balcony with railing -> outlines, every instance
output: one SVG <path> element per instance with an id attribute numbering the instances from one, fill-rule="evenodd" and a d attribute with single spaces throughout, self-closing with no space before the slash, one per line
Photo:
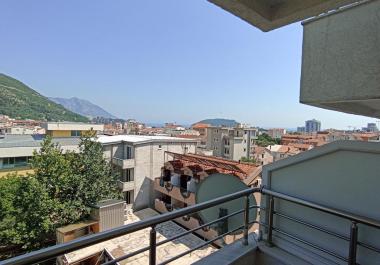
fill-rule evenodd
<path id="1" fill-rule="evenodd" d="M 134 181 L 130 181 L 126 182 L 120 180 L 119 182 L 118 180 L 118 186 L 121 191 L 126 192 L 124 191 L 129 191 L 134 190 L 135 184 L 135 182 Z"/>
<path id="2" fill-rule="evenodd" d="M 169 181 L 165 181 L 160 177 L 159 177 L 154 180 L 154 189 L 175 199 L 189 205 L 194 205 L 195 203 L 195 193 L 186 189 L 182 188 L 179 186 L 174 185 Z"/>
<path id="3" fill-rule="evenodd" d="M 113 264 L 142 253 L 149 252 L 149 264 L 167 264 L 174 261 L 195 250 L 201 248 L 237 231 L 242 231 L 243 239 L 197 262 L 197 264 L 214 264 L 219 260 L 219 264 L 306 264 L 305 260 L 285 252 L 275 243 L 274 236 L 283 236 L 306 245 L 325 254 L 337 259 L 349 264 L 357 264 L 358 247 L 380 254 L 380 249 L 372 244 L 365 242 L 365 238 L 359 236 L 363 226 L 380 229 L 380 222 L 368 218 L 343 211 L 263 188 L 251 188 L 221 197 L 202 203 L 184 208 L 110 230 L 77 239 L 69 242 L 26 254 L 1 262 L 2 265 L 36 264 L 48 260 L 52 260 L 61 255 L 110 239 L 150 227 L 150 244 L 138 250 L 108 261 L 102 264 Z M 217 219 L 211 222 L 200 225 L 195 228 L 161 241 L 157 242 L 155 226 L 163 222 L 185 217 L 195 213 L 238 198 L 242 199 L 242 209 Z M 221 222 L 239 214 L 242 218 L 240 225 L 220 234 L 196 247 L 165 260 L 157 260 L 156 250 L 162 245 L 198 230 Z M 340 234 L 325 228 L 291 216 L 276 207 L 276 201 L 283 201 L 318 211 L 321 214 L 326 214 L 349 221 L 347 229 L 348 235 Z M 289 233 L 277 224 L 278 218 L 285 218 L 292 223 L 303 226 L 346 241 L 347 255 L 342 256 L 332 249 L 327 249 L 293 234 Z M 268 198 L 270 202 L 269 208 L 262 208 L 267 214 L 268 218 L 266 224 L 255 220 L 249 221 L 249 210 L 260 207 L 256 205 L 249 205 L 248 196 L 259 191 Z M 249 227 L 250 223 L 258 223 L 266 229 L 266 238 L 259 236 L 258 241 L 256 236 L 249 237 Z M 249 257 L 250 263 L 240 263 Z"/>
<path id="4" fill-rule="evenodd" d="M 132 159 L 124 159 L 116 157 L 113 157 L 112 159 L 112 163 L 117 166 L 123 169 L 134 168 L 135 164 L 135 159 L 131 158 Z"/>

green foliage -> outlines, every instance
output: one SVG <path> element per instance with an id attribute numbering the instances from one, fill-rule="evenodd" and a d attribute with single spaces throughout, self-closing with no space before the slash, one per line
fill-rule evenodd
<path id="1" fill-rule="evenodd" d="M 0 114 L 8 115 L 13 118 L 42 120 L 51 121 L 67 121 L 88 122 L 87 118 L 72 112 L 57 104 L 38 93 L 21 82 L 4 74 L 0 74 Z"/>
<path id="2" fill-rule="evenodd" d="M 278 144 L 280 143 L 280 139 L 275 139 L 270 137 L 268 134 L 264 133 L 260 135 L 259 135 L 257 140 L 255 141 L 258 146 L 265 147 L 269 145 L 273 145 Z"/>
<path id="3" fill-rule="evenodd" d="M 31 163 L 35 172 L 25 177 L 11 175 L 0 179 L 0 246 L 13 245 L 28 250 L 34 250 L 46 245 L 55 237 L 55 229 L 60 226 L 76 222 L 87 217 L 89 213 L 89 205 L 103 199 L 109 199 L 120 198 L 120 194 L 117 188 L 116 181 L 118 176 L 112 172 L 111 165 L 103 158 L 102 145 L 89 135 L 82 137 L 80 145 L 80 153 L 69 152 L 65 153 L 47 137 L 42 144 L 41 149 L 35 153 Z"/>
<path id="4" fill-rule="evenodd" d="M 256 161 L 253 157 L 252 159 L 245 157 L 243 157 L 239 160 L 242 162 L 255 164 L 256 162 Z"/>
<path id="5" fill-rule="evenodd" d="M 10 175 L 0 179 L 0 245 L 13 245 L 20 246 L 25 249 L 32 249 L 42 247 L 47 240 L 52 239 L 51 231 L 54 229 L 54 224 L 50 214 L 54 212 L 55 202 L 48 195 L 45 188 L 34 178 L 29 176 L 22 176 Z"/>

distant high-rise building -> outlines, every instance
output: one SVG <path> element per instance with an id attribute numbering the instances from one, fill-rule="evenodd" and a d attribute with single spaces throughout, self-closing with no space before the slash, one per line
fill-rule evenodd
<path id="1" fill-rule="evenodd" d="M 313 120 L 309 120 L 305 122 L 305 131 L 306 133 L 310 133 L 317 132 L 321 130 L 321 122 L 315 119 L 311 119 Z"/>
<path id="2" fill-rule="evenodd" d="M 367 126 L 367 131 L 370 132 L 377 132 L 378 130 L 378 128 L 375 123 L 368 123 Z"/>

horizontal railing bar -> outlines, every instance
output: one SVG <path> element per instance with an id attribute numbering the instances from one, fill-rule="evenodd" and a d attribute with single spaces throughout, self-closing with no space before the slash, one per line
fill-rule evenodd
<path id="1" fill-rule="evenodd" d="M 380 253 L 380 249 L 368 244 L 360 242 L 358 242 L 358 246 L 359 245 L 363 247 L 378 253 Z"/>
<path id="2" fill-rule="evenodd" d="M 236 231 L 244 228 L 244 226 L 240 226 L 240 227 L 234 229 L 218 236 L 199 245 L 178 255 L 175 256 L 161 263 L 158 264 L 160 265 L 164 265 L 169 263 L 190 253 L 193 252 L 193 251 L 208 245 L 219 239 L 223 238 L 223 237 Z"/>
<path id="3" fill-rule="evenodd" d="M 209 222 L 197 227 L 182 233 L 176 235 L 170 238 L 168 238 L 159 242 L 157 242 L 156 246 L 158 247 L 159 246 L 167 243 L 194 232 L 212 224 L 222 221 L 228 218 L 236 215 L 240 213 L 244 212 L 244 209 L 237 211 L 228 215 L 224 216 L 213 221 Z M 142 253 L 150 249 L 150 247 L 148 246 L 130 253 L 117 258 L 111 261 L 109 261 L 105 263 L 103 263 L 103 265 L 107 265 L 114 264 L 117 262 L 124 260 L 131 257 Z"/>
<path id="4" fill-rule="evenodd" d="M 255 192 L 260 192 L 262 188 L 250 188 L 227 195 L 208 201 L 183 208 L 179 210 L 158 215 L 148 219 L 143 220 L 105 231 L 76 239 L 66 243 L 60 244 L 25 254 L 0 262 L 1 265 L 20 265 L 33 264 L 47 260 L 79 249 L 117 237 L 144 229 L 182 216 L 196 212 L 230 201 L 249 195 Z"/>
<path id="5" fill-rule="evenodd" d="M 295 197 L 294 197 L 281 193 L 266 189 L 267 188 L 262 188 L 262 193 L 265 195 L 270 195 L 281 199 L 311 208 L 324 212 L 346 219 L 360 223 L 377 228 L 380 228 L 380 222 L 376 220 L 357 215 L 329 207 L 320 205 L 306 200 Z"/>
<path id="6" fill-rule="evenodd" d="M 304 221 L 284 214 L 277 211 L 274 211 L 275 216 L 276 215 L 287 219 L 298 223 L 306 226 L 320 231 L 325 233 L 339 238 L 344 240 L 349 241 L 350 239 L 349 237 L 332 231 L 310 223 Z M 358 242 L 358 246 L 359 245 L 373 251 L 380 253 L 380 249 L 368 244 L 360 242 Z"/>
<path id="7" fill-rule="evenodd" d="M 324 253 L 326 253 L 334 257 L 347 262 L 348 260 L 347 258 L 333 252 L 322 247 L 318 246 L 303 239 L 297 237 L 281 230 L 277 228 L 273 227 L 272 229 L 277 232 L 295 240 L 311 247 L 320 251 Z"/>
<path id="8" fill-rule="evenodd" d="M 274 214 L 278 216 L 292 221 L 303 225 L 317 230 L 322 232 L 336 237 L 344 240 L 348 241 L 351 239 L 347 236 L 345 236 L 340 234 L 326 229 L 321 227 L 307 222 L 284 214 L 277 211 L 274 211 Z"/>

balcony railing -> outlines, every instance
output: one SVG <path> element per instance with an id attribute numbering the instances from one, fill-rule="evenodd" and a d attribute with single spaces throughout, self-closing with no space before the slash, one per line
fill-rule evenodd
<path id="1" fill-rule="evenodd" d="M 110 230 L 77 239 L 72 241 L 36 251 L 19 256 L 0 262 L 1 265 L 14 265 L 33 264 L 45 261 L 85 247 L 144 229 L 150 227 L 150 242 L 148 246 L 122 256 L 102 264 L 116 264 L 116 263 L 144 252 L 149 251 L 149 265 L 157 264 L 156 255 L 156 248 L 159 246 L 194 232 L 198 230 L 223 221 L 233 216 L 243 213 L 242 225 L 232 230 L 219 235 L 218 236 L 199 245 L 160 263 L 161 264 L 166 264 L 190 253 L 195 250 L 211 244 L 227 235 L 240 230 L 243 231 L 243 244 L 248 245 L 248 228 L 251 223 L 258 223 L 262 226 L 267 228 L 267 241 L 268 245 L 272 245 L 273 232 L 285 236 L 322 252 L 326 254 L 344 261 L 351 265 L 357 264 L 356 261 L 357 247 L 360 246 L 372 251 L 380 253 L 380 249 L 367 243 L 364 243 L 358 240 L 358 224 L 362 224 L 368 226 L 380 229 L 380 222 L 375 220 L 311 202 L 263 188 L 251 188 L 205 202 L 177 210 Z M 156 225 L 198 212 L 239 198 L 245 198 L 242 209 L 208 223 L 203 224 L 195 228 L 158 242 L 156 240 Z M 297 219 L 280 212 L 275 207 L 274 200 L 282 200 L 294 203 L 300 205 L 351 221 L 350 232 L 350 236 L 342 235 L 322 227 L 311 224 L 303 220 Z M 332 251 L 305 240 L 280 229 L 274 225 L 274 216 L 285 218 L 296 223 L 348 241 L 349 242 L 348 257 L 341 256 Z M 269 205 L 268 209 L 263 209 L 256 205 L 249 205 L 249 195 L 260 191 L 263 195 L 269 196 Z M 267 211 L 268 219 L 267 223 L 262 223 L 255 220 L 249 221 L 249 211 L 254 208 L 259 208 L 262 210 Z"/>
<path id="2" fill-rule="evenodd" d="M 189 205 L 194 205 L 195 203 L 195 193 L 187 190 L 180 187 L 175 186 L 169 182 L 162 182 L 161 178 L 156 178 L 154 182 L 154 189 L 175 199 L 183 202 Z"/>
<path id="3" fill-rule="evenodd" d="M 134 159 L 133 158 L 129 159 L 124 159 L 116 157 L 113 157 L 112 159 L 112 163 L 122 168 L 123 169 L 133 168 L 135 163 Z"/>
<path id="4" fill-rule="evenodd" d="M 118 181 L 118 185 L 119 189 L 123 191 L 127 191 L 134 190 L 134 188 L 135 184 L 133 180 L 131 181 L 126 182 L 122 181 Z"/>

